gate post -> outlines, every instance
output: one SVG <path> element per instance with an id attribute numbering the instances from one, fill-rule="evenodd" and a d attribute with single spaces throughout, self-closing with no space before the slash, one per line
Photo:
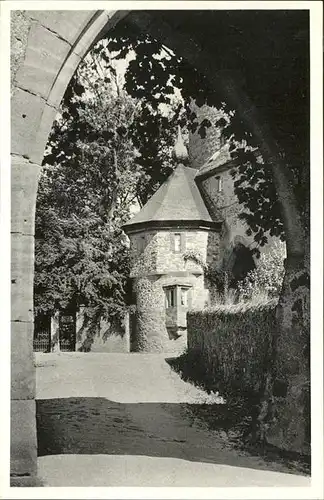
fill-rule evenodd
<path id="1" fill-rule="evenodd" d="M 54 352 L 60 352 L 60 348 L 59 329 L 59 313 L 60 312 L 56 311 L 55 312 L 51 318 L 51 351 Z"/>
<path id="2" fill-rule="evenodd" d="M 13 156 L 11 166 L 11 331 L 11 455 L 10 464 L 11 486 L 36 486 L 37 458 L 35 389 L 36 383 L 33 344 L 33 282 L 34 260 L 34 218 L 38 178 L 41 167 L 19 156 Z"/>

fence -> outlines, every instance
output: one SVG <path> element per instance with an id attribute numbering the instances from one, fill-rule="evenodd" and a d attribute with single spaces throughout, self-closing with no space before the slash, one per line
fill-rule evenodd
<path id="1" fill-rule="evenodd" d="M 39 338 L 33 340 L 33 350 L 36 352 L 49 352 L 51 349 L 51 343 L 49 339 L 39 339 Z"/>

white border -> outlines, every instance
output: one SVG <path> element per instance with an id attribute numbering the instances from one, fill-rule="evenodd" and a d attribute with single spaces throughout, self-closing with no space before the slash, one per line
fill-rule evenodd
<path id="1" fill-rule="evenodd" d="M 96 1 L 25 1 L 2 1 L 0 5 L 1 9 L 1 81 L 1 213 L 1 311 L 0 356 L 2 401 L 0 433 L 0 498 L 141 498 L 211 498 L 234 499 L 247 498 L 251 499 L 262 498 L 319 499 L 324 497 L 323 482 L 323 284 L 323 126 L 323 103 L 322 99 L 323 83 L 322 50 L 322 2 L 290 1 L 233 1 L 227 2 L 161 1 L 114 1 L 110 2 Z M 10 391 L 10 332 L 8 327 L 10 319 L 10 293 L 9 289 L 10 277 L 10 176 L 9 147 L 10 141 L 9 130 L 10 116 L 9 91 L 10 72 L 9 63 L 9 40 L 10 10 L 115 10 L 125 10 L 188 9 L 248 10 L 281 9 L 294 10 L 305 9 L 310 11 L 311 56 L 311 288 L 312 298 L 311 307 L 312 329 L 311 333 L 312 419 L 312 487 L 306 488 L 128 488 L 9 488 L 9 429 L 10 407 L 9 403 Z"/>

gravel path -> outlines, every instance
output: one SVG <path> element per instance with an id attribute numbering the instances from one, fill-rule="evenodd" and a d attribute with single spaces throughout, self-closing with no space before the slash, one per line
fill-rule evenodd
<path id="1" fill-rule="evenodd" d="M 185 382 L 172 370 L 162 355 L 148 354 L 107 354 L 61 353 L 61 354 L 36 354 L 37 376 L 37 410 L 39 473 L 45 486 L 250 486 L 308 486 L 309 478 L 269 470 L 269 465 L 260 458 L 241 454 L 230 446 L 224 433 L 209 430 L 202 423 L 191 418 L 190 405 L 210 404 L 211 411 L 218 411 L 217 398 L 212 398 L 204 392 Z"/>

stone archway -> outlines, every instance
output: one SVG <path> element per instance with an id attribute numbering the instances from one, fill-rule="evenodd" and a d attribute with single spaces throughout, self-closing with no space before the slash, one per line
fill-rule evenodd
<path id="1" fill-rule="evenodd" d="M 12 152 L 11 159 L 12 201 L 12 253 L 11 350 L 12 354 L 11 457 L 12 484 L 21 486 L 35 484 L 36 471 L 35 378 L 32 347 L 33 327 L 32 315 L 34 250 L 34 220 L 37 185 L 46 141 L 58 107 L 66 87 L 78 64 L 96 40 L 129 13 L 124 11 L 64 11 L 15 11 L 12 20 L 12 104 L 11 108 Z M 157 17 L 146 11 L 132 11 L 132 22 L 142 31 L 152 35 L 169 46 L 207 77 L 211 88 L 225 90 L 226 98 L 240 114 L 244 123 L 259 140 L 261 153 L 272 165 L 279 197 L 285 209 L 285 223 L 290 234 L 303 235 L 297 209 L 293 201 L 288 180 L 280 167 L 282 161 L 277 144 L 264 119 L 259 116 L 258 107 L 240 87 L 244 70 L 233 61 L 227 72 L 230 52 L 222 48 L 218 55 L 223 57 L 224 66 L 218 64 L 215 54 L 219 39 L 214 36 L 214 44 L 206 45 L 206 36 L 196 15 L 182 26 L 177 17 L 174 24 L 158 11 Z M 267 16 L 264 26 L 270 26 L 272 38 L 276 34 L 280 39 L 281 25 L 269 24 Z M 293 255 L 303 247 L 300 237 L 292 245 Z M 209 21 L 209 32 L 212 37 L 215 32 L 215 18 Z M 265 85 L 262 80 L 253 78 L 257 87 Z M 254 87 L 250 80 L 247 90 L 252 96 Z M 276 81 L 289 81 L 281 76 Z M 267 40 L 262 31 L 260 40 Z M 289 30 L 289 40 L 294 38 Z M 247 64 L 245 75 L 250 72 Z M 4 12 L 9 12 L 4 3 Z M 200 22 L 206 18 L 201 14 Z M 294 54 L 287 51 L 289 58 Z M 300 30 L 294 34 L 300 36 Z M 285 38 L 280 43 L 284 46 Z M 244 34 L 244 26 L 240 32 Z"/>
<path id="2" fill-rule="evenodd" d="M 107 31 L 116 25 L 128 12 L 122 11 L 11 11 L 11 81 L 12 85 L 11 100 L 11 292 L 11 486 L 35 485 L 37 472 L 37 449 L 35 407 L 35 372 L 32 339 L 33 339 L 33 313 L 34 235 L 34 220 L 38 179 L 48 135 L 67 85 L 79 63 L 94 43 Z"/>

